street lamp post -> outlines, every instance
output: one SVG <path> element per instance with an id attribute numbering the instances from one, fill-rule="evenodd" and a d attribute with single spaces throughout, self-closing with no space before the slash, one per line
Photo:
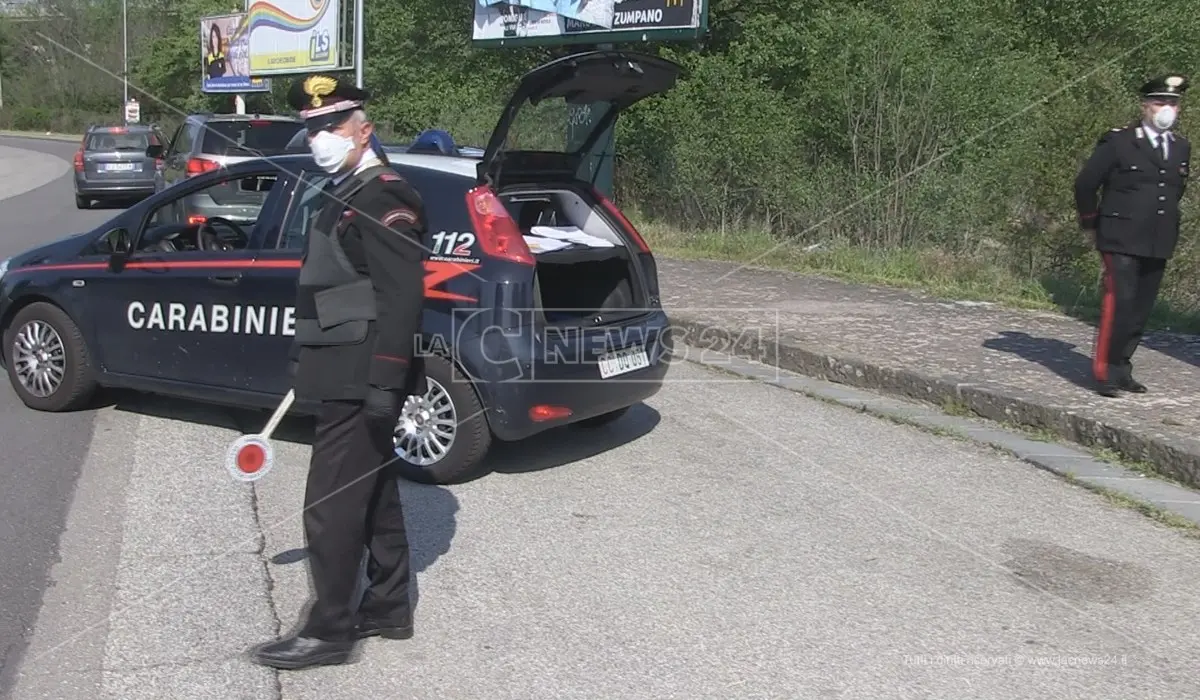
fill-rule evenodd
<path id="1" fill-rule="evenodd" d="M 363 63 L 364 49 L 363 45 L 364 29 L 364 0 L 355 0 L 354 8 L 355 39 L 354 44 L 356 81 L 356 87 L 363 88 Z"/>
<path id="2" fill-rule="evenodd" d="M 122 114 L 125 115 L 126 106 L 129 100 L 128 91 L 128 48 L 127 13 L 127 0 L 122 0 L 123 47 L 123 70 L 122 74 L 123 82 L 123 93 Z M 128 123 L 127 117 L 125 120 Z"/>

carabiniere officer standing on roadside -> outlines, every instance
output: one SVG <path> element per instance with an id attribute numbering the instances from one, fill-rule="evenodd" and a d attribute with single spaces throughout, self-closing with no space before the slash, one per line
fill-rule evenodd
<path id="1" fill-rule="evenodd" d="M 396 474 L 385 466 L 395 459 L 393 436 L 405 397 L 426 392 L 416 344 L 422 312 L 425 216 L 419 195 L 373 150 L 373 127 L 361 108 L 369 94 L 329 76 L 315 75 L 294 84 L 288 99 L 305 120 L 311 150 L 318 165 L 333 177 L 323 193 L 325 200 L 306 240 L 296 303 L 294 387 L 296 399 L 320 401 L 305 498 L 304 523 L 315 601 L 297 636 L 260 646 L 252 656 L 257 663 L 286 670 L 347 661 L 357 639 L 377 635 L 398 640 L 412 636 L 409 549 Z M 368 550 L 368 586 L 361 607 L 354 609 L 354 596 L 364 549 Z"/>
<path id="2" fill-rule="evenodd" d="M 1179 202 L 1185 191 L 1189 174 L 1190 144 L 1186 139 L 1171 132 L 1178 118 L 1180 98 L 1189 85 L 1184 77 L 1172 75 L 1151 80 L 1141 87 L 1142 111 L 1141 120 L 1103 134 L 1075 180 L 1076 207 L 1081 227 L 1092 233 L 1103 264 L 1104 294 L 1092 370 L 1101 395 L 1117 397 L 1119 389 L 1142 394 L 1148 389 L 1132 377 L 1131 357 L 1141 341 L 1147 320 L 1155 303 L 1168 260 L 1173 256 L 1179 235 L 1180 219 Z M 1103 196 L 1097 200 L 1097 190 L 1103 186 Z"/>

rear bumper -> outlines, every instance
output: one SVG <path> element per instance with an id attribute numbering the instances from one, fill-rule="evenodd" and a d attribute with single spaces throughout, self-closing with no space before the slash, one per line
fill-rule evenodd
<path id="1" fill-rule="evenodd" d="M 75 179 L 75 191 L 77 195 L 84 196 L 148 196 L 156 193 L 156 184 L 154 178 L 136 178 L 122 179 L 90 180 L 86 177 L 76 174 Z"/>
<path id="2" fill-rule="evenodd" d="M 649 363 L 648 367 L 602 379 L 595 358 L 599 350 L 595 335 L 586 340 L 544 342 L 529 329 L 507 336 L 497 333 L 459 345 L 460 361 L 469 374 L 485 405 L 491 431 L 499 440 L 510 441 L 520 440 L 552 428 L 577 422 L 634 405 L 655 395 L 661 388 L 670 365 L 671 341 L 666 313 L 658 312 L 635 323 L 610 330 L 611 350 L 644 346 Z M 569 415 L 542 420 L 531 417 L 531 409 L 539 406 L 568 409 Z"/>

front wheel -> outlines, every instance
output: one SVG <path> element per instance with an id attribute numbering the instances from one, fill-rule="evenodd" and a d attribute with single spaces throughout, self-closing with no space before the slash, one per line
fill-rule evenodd
<path id="1" fill-rule="evenodd" d="M 405 401 L 394 435 L 394 443 L 398 458 L 394 464 L 403 478 L 418 483 L 444 485 L 459 483 L 483 476 L 490 470 L 484 461 L 492 439 L 483 407 L 470 382 L 449 360 L 435 356 L 425 357 L 425 366 L 428 388 L 424 396 L 409 396 Z"/>
<path id="2" fill-rule="evenodd" d="M 63 310 L 49 303 L 36 302 L 20 310 L 3 334 L 3 348 L 5 363 L 12 386 L 25 405 L 36 410 L 54 412 L 78 410 L 86 404 L 97 387 L 86 343 L 79 328 Z"/>

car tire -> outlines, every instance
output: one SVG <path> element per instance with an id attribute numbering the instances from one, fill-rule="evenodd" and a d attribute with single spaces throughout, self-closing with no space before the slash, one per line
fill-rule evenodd
<path id="1" fill-rule="evenodd" d="M 629 411 L 631 407 L 625 407 L 620 409 L 579 421 L 573 424 L 573 426 L 588 429 L 599 428 L 610 424 L 618 420 L 625 415 Z"/>
<path id="2" fill-rule="evenodd" d="M 428 389 L 423 398 L 409 397 L 396 430 L 397 459 L 393 463 L 402 478 L 416 483 L 440 485 L 448 485 L 466 482 L 484 476 L 492 470 L 485 461 L 492 437 L 481 402 L 471 382 L 451 361 L 439 356 L 429 356 L 424 358 Z M 417 409 L 423 400 L 426 409 L 449 420 L 451 416 L 444 408 L 447 397 L 455 425 L 448 450 L 442 458 L 430 463 L 420 464 L 410 461 L 401 454 L 401 446 L 409 444 L 401 441 L 400 436 L 411 423 L 409 411 Z"/>
<path id="3" fill-rule="evenodd" d="M 86 342 L 79 328 L 63 310 L 53 304 L 37 302 L 20 309 L 3 333 L 3 350 L 6 369 L 13 388 L 26 406 L 39 411 L 62 412 L 77 410 L 85 406 L 98 386 Z M 52 353 L 55 345 L 60 346 L 62 358 L 61 379 L 46 395 L 40 395 L 25 386 L 17 374 L 14 345 L 23 330 L 50 341 Z"/>
<path id="4" fill-rule="evenodd" d="M 75 199 L 76 207 L 82 210 L 90 208 L 91 204 L 91 199 L 77 195 L 76 194 Z"/>

